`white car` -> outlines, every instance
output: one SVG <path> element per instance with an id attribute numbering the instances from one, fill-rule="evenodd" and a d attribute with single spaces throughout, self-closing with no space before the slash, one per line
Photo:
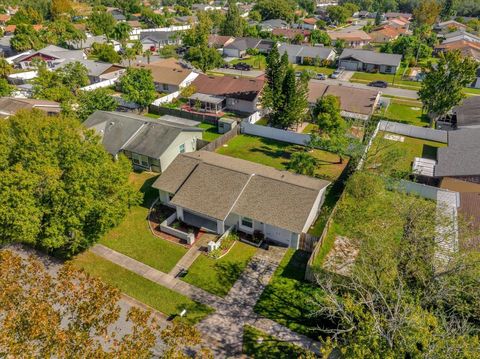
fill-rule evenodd
<path id="1" fill-rule="evenodd" d="M 331 78 L 336 79 L 338 78 L 344 73 L 345 69 L 344 67 L 340 67 L 331 74 Z"/>

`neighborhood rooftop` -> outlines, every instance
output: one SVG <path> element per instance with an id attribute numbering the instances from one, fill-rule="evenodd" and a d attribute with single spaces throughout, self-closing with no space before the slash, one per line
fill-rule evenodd
<path id="1" fill-rule="evenodd" d="M 381 53 L 373 51 L 347 48 L 343 50 L 342 54 L 340 56 L 340 60 L 351 58 L 365 63 L 378 65 L 382 65 L 393 66 L 398 67 L 402 59 L 402 55 L 395 54 Z"/>

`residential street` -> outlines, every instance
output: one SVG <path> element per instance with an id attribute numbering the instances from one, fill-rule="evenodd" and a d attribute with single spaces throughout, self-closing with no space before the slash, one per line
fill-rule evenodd
<path id="1" fill-rule="evenodd" d="M 386 88 L 379 88 L 383 95 L 387 95 L 412 99 L 418 99 L 418 95 L 416 91 L 397 88 L 391 87 Z M 377 89 L 374 87 L 370 87 L 364 84 L 348 82 L 349 81 L 341 81 L 333 79 L 328 78 L 328 79 L 320 81 L 321 80 L 311 80 L 314 81 L 319 81 L 327 84 L 338 85 L 355 88 L 364 89 Z"/>

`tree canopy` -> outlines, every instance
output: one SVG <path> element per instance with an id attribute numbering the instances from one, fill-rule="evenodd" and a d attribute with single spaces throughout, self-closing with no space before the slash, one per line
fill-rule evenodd
<path id="1" fill-rule="evenodd" d="M 151 71 L 147 69 L 139 68 L 128 68 L 126 72 L 122 76 L 119 82 L 119 86 L 122 92 L 122 97 L 127 101 L 136 103 L 143 109 L 147 107 L 156 99 L 156 92 Z"/>
<path id="2" fill-rule="evenodd" d="M 91 114 L 98 110 L 105 111 L 114 111 L 118 107 L 118 103 L 111 95 L 109 90 L 105 88 L 99 88 L 89 91 L 80 91 L 78 98 L 78 108 L 76 112 L 77 115 L 81 121 L 85 121 Z"/>
<path id="3" fill-rule="evenodd" d="M 69 257 L 91 246 L 109 229 L 120 222 L 131 204 L 137 203 L 138 197 L 127 182 L 131 166 L 130 162 L 122 156 L 116 162 L 103 148 L 98 137 L 81 126 L 77 120 L 61 116 L 52 118 L 40 110 L 20 112 L 0 123 L 0 240 L 4 243 L 15 242 L 31 244 L 44 250 L 65 257 Z"/>
<path id="4" fill-rule="evenodd" d="M 221 31 L 220 32 L 222 35 L 229 36 L 239 37 L 243 35 L 243 29 L 245 26 L 244 21 L 241 17 L 237 6 L 234 1 L 230 0 L 227 13 L 221 27 Z"/>
<path id="5" fill-rule="evenodd" d="M 257 11 L 261 14 L 262 20 L 275 19 L 282 19 L 287 21 L 292 22 L 294 18 L 294 10 L 295 8 L 294 3 L 288 0 L 259 0 L 254 6 L 253 10 Z"/>

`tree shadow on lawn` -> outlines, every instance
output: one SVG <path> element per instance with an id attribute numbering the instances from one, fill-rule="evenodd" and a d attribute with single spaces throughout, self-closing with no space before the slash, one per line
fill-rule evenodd
<path id="1" fill-rule="evenodd" d="M 242 273 L 245 268 L 245 264 L 241 262 L 232 262 L 226 261 L 224 262 L 219 262 L 215 263 L 215 269 L 218 283 L 221 288 L 226 288 L 227 290 L 223 295 L 227 294 L 231 286 L 235 283 Z"/>
<path id="2" fill-rule="evenodd" d="M 143 195 L 143 201 L 141 205 L 142 207 L 146 208 L 150 208 L 150 207 L 157 198 L 159 195 L 157 190 L 152 187 L 152 185 L 156 180 L 158 177 L 158 175 L 147 179 L 142 185 L 140 189 L 140 191 Z"/>
<path id="3" fill-rule="evenodd" d="M 281 275 L 286 278 L 294 279 L 299 281 L 303 281 L 306 268 L 310 255 L 310 253 L 302 250 L 296 250 L 286 266 L 284 268 Z"/>

